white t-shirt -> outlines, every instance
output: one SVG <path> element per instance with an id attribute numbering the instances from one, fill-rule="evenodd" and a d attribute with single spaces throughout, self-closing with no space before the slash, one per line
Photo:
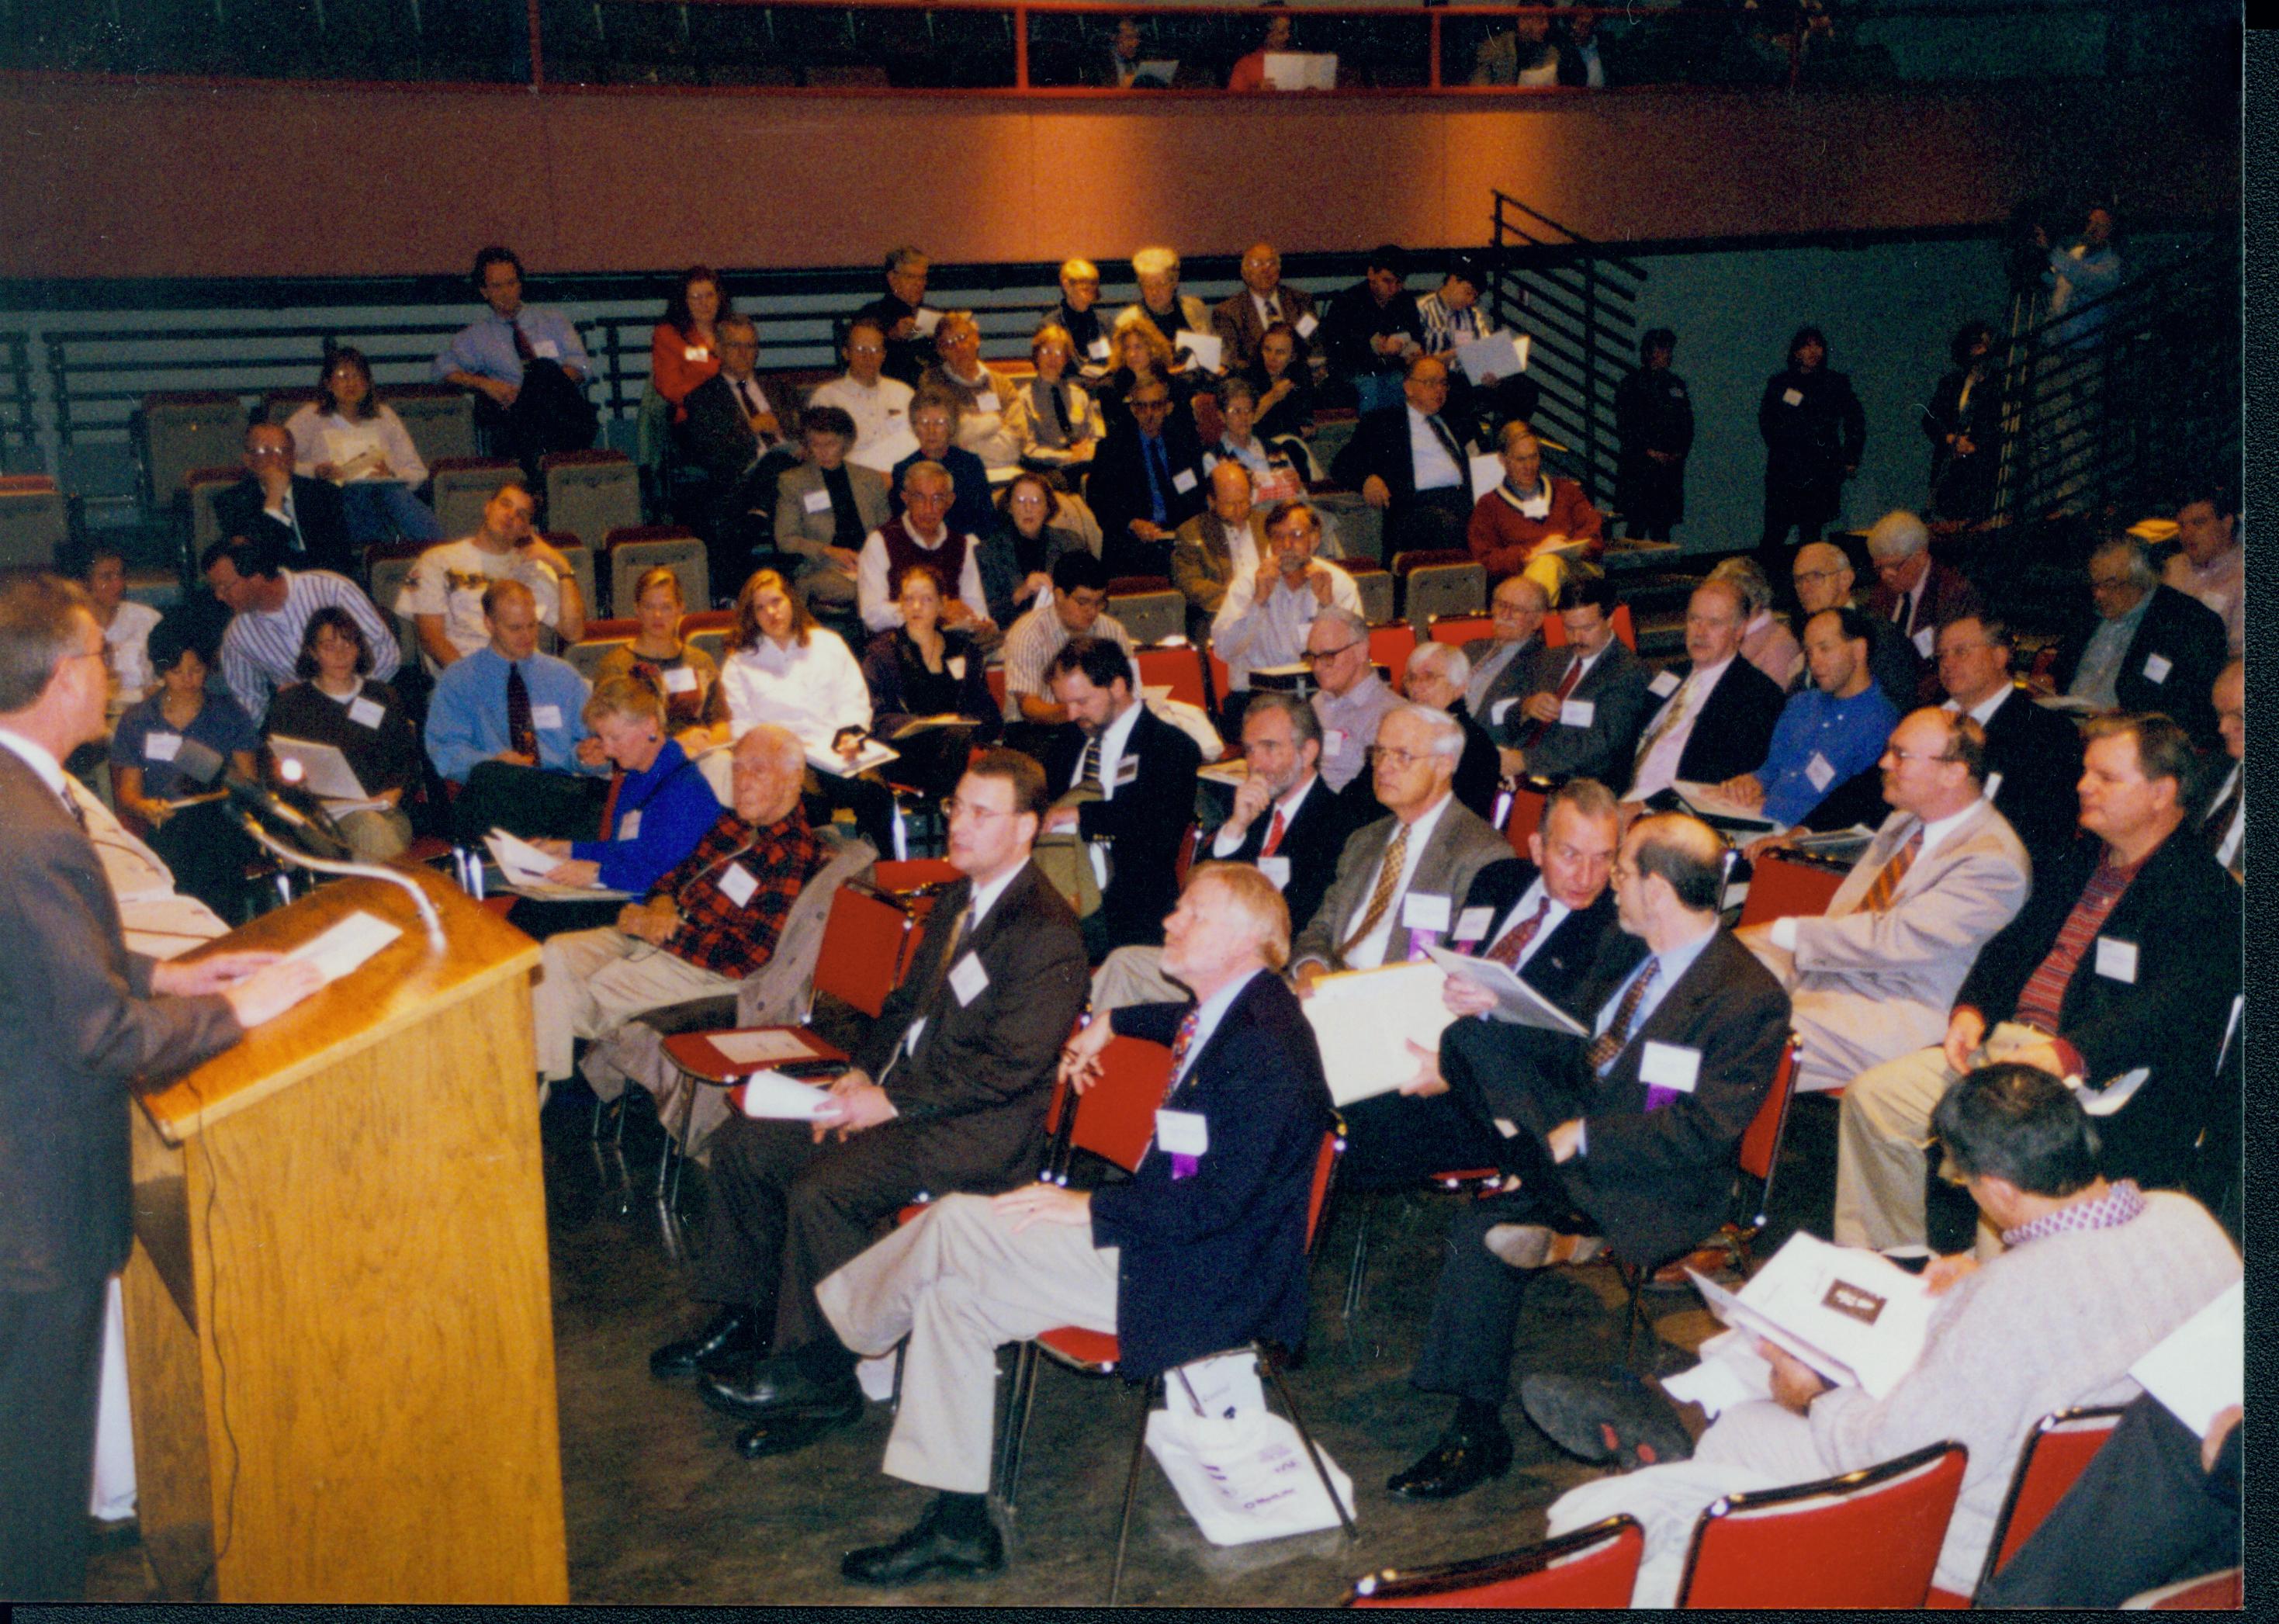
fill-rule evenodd
<path id="1" fill-rule="evenodd" d="M 485 550 L 471 538 L 431 547 L 420 555 L 394 607 L 398 616 L 441 615 L 445 637 L 464 657 L 489 643 L 481 600 L 491 582 L 509 578 L 524 582 L 533 591 L 541 624 L 552 627 L 559 623 L 560 587 L 552 568 L 524 551 L 496 554 Z"/>
<path id="2" fill-rule="evenodd" d="M 143 697 L 157 680 L 149 663 L 146 640 L 160 617 L 157 609 L 129 599 L 121 602 L 104 634 L 111 670 L 119 680 L 118 701 L 130 705 Z"/>
<path id="3" fill-rule="evenodd" d="M 889 475 L 896 463 L 917 448 L 908 417 L 914 391 L 900 380 L 882 376 L 875 386 L 866 388 L 847 374 L 817 387 L 810 398 L 809 407 L 833 406 L 847 411 L 856 426 L 856 441 L 848 453 L 847 461 Z"/>

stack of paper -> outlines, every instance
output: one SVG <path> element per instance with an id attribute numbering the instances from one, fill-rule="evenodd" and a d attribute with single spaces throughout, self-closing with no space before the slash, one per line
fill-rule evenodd
<path id="1" fill-rule="evenodd" d="M 1441 1033 L 1454 1018 L 1440 999 L 1445 972 L 1435 963 L 1422 961 L 1327 975 L 1317 979 L 1303 1007 L 1317 1042 L 1334 1103 L 1340 1107 L 1396 1089 L 1416 1077 L 1421 1063 L 1410 1044 L 1436 1053 Z"/>
<path id="2" fill-rule="evenodd" d="M 1216 372 L 1220 370 L 1223 359 L 1223 341 L 1215 333 L 1204 333 L 1182 328 L 1174 335 L 1174 351 L 1184 351 L 1191 356 L 1195 364 L 1205 371 Z"/>
<path id="3" fill-rule="evenodd" d="M 1674 782 L 1671 787 L 1690 809 L 1701 817 L 1750 826 L 1768 831 L 1777 831 L 1785 827 L 1765 816 L 1761 809 L 1748 807 L 1726 793 L 1720 786 L 1704 782 L 1680 779 Z"/>
<path id="4" fill-rule="evenodd" d="M 495 829 L 485 837 L 485 844 L 505 878 L 508 889 L 537 900 L 630 900 L 631 893 L 602 886 L 598 883 L 582 886 L 551 882 L 545 877 L 561 861 L 503 830 Z"/>
<path id="5" fill-rule="evenodd" d="M 2237 1281 L 2130 1367 L 2130 1375 L 2197 1435 L 2206 1436 L 2221 1410 L 2244 1404 L 2244 1284 Z"/>

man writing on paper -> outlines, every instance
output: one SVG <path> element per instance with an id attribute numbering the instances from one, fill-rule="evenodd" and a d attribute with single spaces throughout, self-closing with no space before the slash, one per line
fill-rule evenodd
<path id="1" fill-rule="evenodd" d="M 83 1590 L 106 1280 L 126 1264 L 130 1241 L 128 1083 L 187 1070 L 307 997 L 322 983 L 317 968 L 267 954 L 223 953 L 192 962 L 159 961 L 126 947 L 116 902 L 59 762 L 104 732 L 107 683 L 103 632 L 81 589 L 43 571 L 0 573 L 0 823 L 7 827 L 0 921 L 11 950 L 0 972 L 0 1029 L 10 1035 L 0 1064 L 0 1597 L 75 1601 Z"/>
<path id="2" fill-rule="evenodd" d="M 1772 1080 L 1786 1033 L 1789 1000 L 1764 969 L 1720 925 L 1717 909 L 1723 880 L 1723 841 L 1704 823 L 1679 814 L 1643 817 L 1631 826 L 1611 874 L 1621 928 L 1648 949 L 1633 971 L 1598 980 L 1585 995 L 1596 1002 L 1588 1039 L 1522 1028 L 1520 1063 L 1491 1069 L 1451 1066 L 1446 1075 L 1458 1104 L 1496 1133 L 1507 1191 L 1469 1206 L 1456 1218 L 1413 1386 L 1456 1397 L 1459 1406 L 1441 1440 L 1386 1486 L 1404 1498 L 1448 1498 L 1508 1469 L 1513 1447 L 1498 1413 L 1508 1390 L 1516 1320 L 1531 1273 L 1545 1267 L 1586 1261 L 1605 1249 L 1646 1268 L 1690 1248 L 1715 1229 L 1724 1215 L 1738 1145 Z"/>
<path id="3" fill-rule="evenodd" d="M 1047 795 L 1041 773 L 1029 758 L 1001 748 L 978 755 L 948 802 L 949 859 L 964 877 L 940 897 L 914 961 L 813 1122 L 730 1117 L 712 1140 L 712 1197 L 693 1294 L 721 1310 L 699 1333 L 655 1352 L 650 1369 L 661 1378 L 699 1372 L 706 1404 L 753 1423 L 735 1442 L 746 1459 L 787 1452 L 859 1416 L 863 1400 L 851 1353 L 817 1306 L 815 1284 L 868 1246 L 879 1223 L 920 1194 L 1006 1190 L 1035 1173 L 1044 1147 L 1043 1115 L 1057 1056 L 1084 1002 L 1084 954 L 1073 915 L 1029 859 Z"/>
<path id="4" fill-rule="evenodd" d="M 1304 1335 L 1306 1226 L 1311 1172 L 1333 1118 L 1315 1042 L 1294 998 L 1276 974 L 1287 947 L 1287 915 L 1280 899 L 1257 870 L 1212 862 L 1197 869 L 1164 927 L 1166 968 L 1194 993 L 1187 1000 L 1125 1007 L 1079 1031 L 1066 1046 L 1062 1070 L 1079 1092 L 1097 1080 L 1100 1051 L 1118 1033 L 1171 1046 L 1172 1073 L 1152 1142 L 1128 1183 L 1087 1193 L 1039 1182 L 994 1198 L 950 1196 L 826 1278 L 817 1293 L 826 1315 L 856 1352 L 883 1354 L 908 1336 L 902 1400 L 883 1463 L 887 1475 L 940 1491 L 917 1524 L 892 1544 L 851 1552 L 841 1571 L 860 1584 L 902 1585 L 932 1571 L 985 1573 L 1002 1566 L 1002 1546 L 987 1514 L 996 1346 L 1063 1324 L 1116 1333 L 1124 1375 L 1147 1376 L 1266 1337 L 1291 1346 Z"/>

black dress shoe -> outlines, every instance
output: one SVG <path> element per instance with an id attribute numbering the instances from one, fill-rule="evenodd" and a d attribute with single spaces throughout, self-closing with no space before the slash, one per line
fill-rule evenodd
<path id="1" fill-rule="evenodd" d="M 910 1529 L 891 1544 L 851 1551 L 841 1560 L 842 1575 L 852 1582 L 879 1587 L 901 1587 L 934 1572 L 973 1575 L 999 1572 L 1005 1567 L 1001 1537 L 993 1525 L 984 1522 L 976 1533 L 952 1532 L 941 1525 L 938 1503 Z"/>
<path id="2" fill-rule="evenodd" d="M 649 1357 L 651 1375 L 663 1380 L 704 1373 L 724 1373 L 748 1363 L 762 1352 L 757 1312 L 748 1307 L 724 1306 L 699 1330 L 692 1336 L 659 1346 Z"/>
<path id="3" fill-rule="evenodd" d="M 860 1420 L 865 1404 L 858 1387 L 847 1405 L 833 1409 L 771 1413 L 738 1435 L 732 1446 L 742 1459 L 756 1459 L 791 1453 L 804 1448 L 827 1434 Z"/>
<path id="4" fill-rule="evenodd" d="M 790 1356 L 779 1355 L 760 1361 L 740 1373 L 702 1375 L 699 1383 L 700 1395 L 710 1407 L 745 1421 L 845 1409 L 850 1403 L 859 1408 L 862 1399 L 859 1383 L 852 1373 L 827 1382 L 816 1379 Z"/>
<path id="5" fill-rule="evenodd" d="M 1432 1449 L 1409 1467 L 1388 1479 L 1386 1488 L 1398 1498 L 1418 1500 L 1446 1499 L 1465 1493 L 1489 1478 L 1500 1478 L 1511 1466 L 1513 1447 L 1509 1434 L 1498 1421 L 1481 1427 L 1452 1426 Z"/>

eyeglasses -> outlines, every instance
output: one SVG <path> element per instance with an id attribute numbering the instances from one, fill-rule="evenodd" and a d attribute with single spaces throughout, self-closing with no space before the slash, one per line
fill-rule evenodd
<path id="1" fill-rule="evenodd" d="M 875 345 L 860 346 L 851 345 L 848 347 L 847 353 L 851 356 L 874 356 L 885 355 L 884 346 Z"/>
<path id="2" fill-rule="evenodd" d="M 1310 665 L 1326 663 L 1362 645 L 1357 641 L 1327 650 L 1307 650 L 1301 656 L 1303 662 Z"/>
<path id="3" fill-rule="evenodd" d="M 1370 746 L 1365 753 L 1372 763 L 1388 765 L 1396 770 L 1405 770 L 1411 766 L 1435 759 L 1435 752 L 1416 753 L 1385 746 Z"/>
<path id="4" fill-rule="evenodd" d="M 1893 762 L 1903 762 L 1912 761 L 1945 762 L 1955 759 L 1953 755 L 1944 753 L 1929 753 L 1907 751 L 1894 747 L 1887 747 L 1885 755 Z"/>
<path id="5" fill-rule="evenodd" d="M 1018 810 L 1001 810 L 982 807 L 954 796 L 944 801 L 941 808 L 946 817 L 952 819 L 968 817 L 979 821 L 1000 817 L 1010 817 L 1019 816 Z"/>
<path id="6" fill-rule="evenodd" d="M 1821 571 L 1796 571 L 1793 576 L 1793 579 L 1799 584 L 1807 581 L 1821 581 L 1837 578 L 1842 571 L 1822 570 Z"/>

